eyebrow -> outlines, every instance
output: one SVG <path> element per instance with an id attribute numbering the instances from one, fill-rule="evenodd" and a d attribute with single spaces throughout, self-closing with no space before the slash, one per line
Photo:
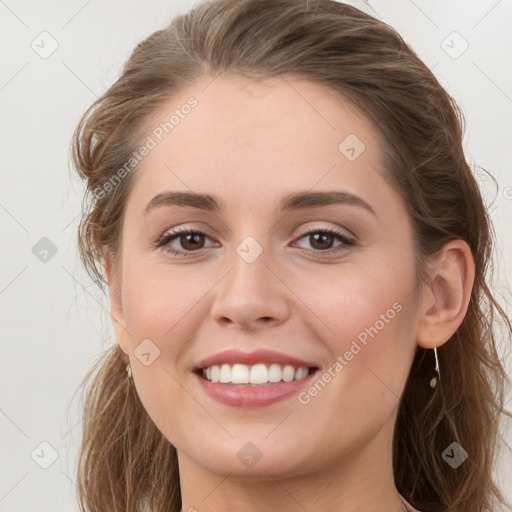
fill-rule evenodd
<path id="1" fill-rule="evenodd" d="M 360 197 L 351 193 L 343 191 L 311 192 L 306 192 L 299 192 L 290 194 L 283 199 L 281 206 L 283 212 L 295 210 L 340 204 L 360 207 L 366 210 L 377 216 L 372 206 Z M 217 212 L 225 210 L 225 205 L 209 194 L 202 194 L 196 193 L 167 191 L 156 195 L 152 198 L 143 211 L 143 215 L 147 215 L 151 211 L 158 207 L 175 205 L 174 206 L 197 208 L 206 211 Z"/>

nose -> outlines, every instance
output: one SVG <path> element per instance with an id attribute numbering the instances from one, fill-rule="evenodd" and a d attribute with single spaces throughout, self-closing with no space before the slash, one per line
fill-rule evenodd
<path id="1" fill-rule="evenodd" d="M 233 264 L 225 276 L 214 289 L 216 293 L 212 307 L 212 318 L 225 327 L 236 327 L 249 330 L 278 325 L 286 321 L 289 316 L 291 294 L 285 283 L 287 277 L 280 274 L 278 265 L 271 265 L 264 252 L 253 261 L 248 262 L 236 252 L 232 260 Z"/>

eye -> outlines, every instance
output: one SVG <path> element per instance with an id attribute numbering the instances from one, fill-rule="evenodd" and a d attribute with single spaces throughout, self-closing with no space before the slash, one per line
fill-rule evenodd
<path id="1" fill-rule="evenodd" d="M 344 250 L 355 244 L 354 240 L 350 239 L 343 233 L 330 229 L 322 229 L 314 228 L 302 234 L 299 238 L 299 240 L 308 237 L 309 242 L 315 250 L 314 252 L 318 252 L 326 254 L 330 254 Z M 331 246 L 335 239 L 337 239 L 342 242 L 339 246 L 332 248 Z"/>
<path id="2" fill-rule="evenodd" d="M 196 230 L 186 229 L 177 229 L 170 232 L 166 232 L 162 237 L 157 240 L 155 246 L 164 248 L 165 252 L 178 256 L 190 256 L 192 252 L 202 249 L 203 245 L 200 241 L 202 237 L 208 236 L 204 232 Z M 176 239 L 180 239 L 180 245 L 186 250 L 184 251 L 172 247 L 168 245 Z"/>
<path id="3" fill-rule="evenodd" d="M 161 248 L 166 252 L 178 256 L 191 256 L 193 252 L 196 252 L 204 248 L 204 243 L 201 239 L 208 236 L 204 232 L 197 230 L 185 229 L 176 229 L 170 232 L 166 232 L 155 242 L 154 247 Z M 342 251 L 355 244 L 355 241 L 349 238 L 343 233 L 330 229 L 320 229 L 316 228 L 303 233 L 298 239 L 299 241 L 309 236 L 309 242 L 313 248 L 313 252 L 325 254 Z M 184 250 L 177 249 L 169 245 L 178 238 L 181 246 Z M 342 243 L 338 246 L 333 248 L 331 246 L 336 238 Z"/>

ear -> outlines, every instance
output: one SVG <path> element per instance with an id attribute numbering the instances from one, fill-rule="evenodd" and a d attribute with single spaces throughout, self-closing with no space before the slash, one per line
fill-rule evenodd
<path id="1" fill-rule="evenodd" d="M 129 354 L 129 342 L 128 331 L 125 324 L 125 319 L 122 305 L 121 294 L 121 286 L 119 277 L 114 267 L 114 262 L 110 252 L 106 251 L 103 257 L 103 264 L 107 281 L 110 303 L 110 314 L 116 338 L 121 349 L 126 355 Z M 128 362 L 128 357 L 126 357 L 126 362 Z"/>
<path id="2" fill-rule="evenodd" d="M 463 240 L 452 240 L 445 245 L 432 263 L 429 283 L 424 285 L 420 300 L 419 316 L 416 337 L 418 346 L 429 349 L 440 346 L 447 342 L 460 326 L 466 314 L 470 299 L 474 280 L 475 269 L 474 260 L 469 245 Z"/>

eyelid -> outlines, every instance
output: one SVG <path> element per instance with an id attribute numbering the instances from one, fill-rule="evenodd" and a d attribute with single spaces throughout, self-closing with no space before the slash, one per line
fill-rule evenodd
<path id="1" fill-rule="evenodd" d="M 341 235 L 345 235 L 355 241 L 358 237 L 353 231 L 347 228 L 336 225 L 332 226 L 326 225 L 326 221 L 312 221 L 313 224 L 299 229 L 298 234 L 294 235 L 295 237 L 302 236 L 309 233 L 311 230 L 326 231 L 336 231 Z M 198 232 L 208 236 L 209 238 L 213 238 L 209 233 L 209 228 L 192 226 L 186 223 L 166 229 L 157 239 L 158 240 L 170 234 L 181 234 L 185 231 L 189 231 Z"/>
<path id="2" fill-rule="evenodd" d="M 335 231 L 340 235 L 345 236 L 353 240 L 357 240 L 357 236 L 350 230 L 344 227 L 341 227 L 337 225 L 333 226 L 329 226 L 322 222 L 314 221 L 319 223 L 317 224 L 313 223 L 313 225 L 310 225 L 300 230 L 298 237 L 308 233 L 313 230 L 316 231 Z"/>

